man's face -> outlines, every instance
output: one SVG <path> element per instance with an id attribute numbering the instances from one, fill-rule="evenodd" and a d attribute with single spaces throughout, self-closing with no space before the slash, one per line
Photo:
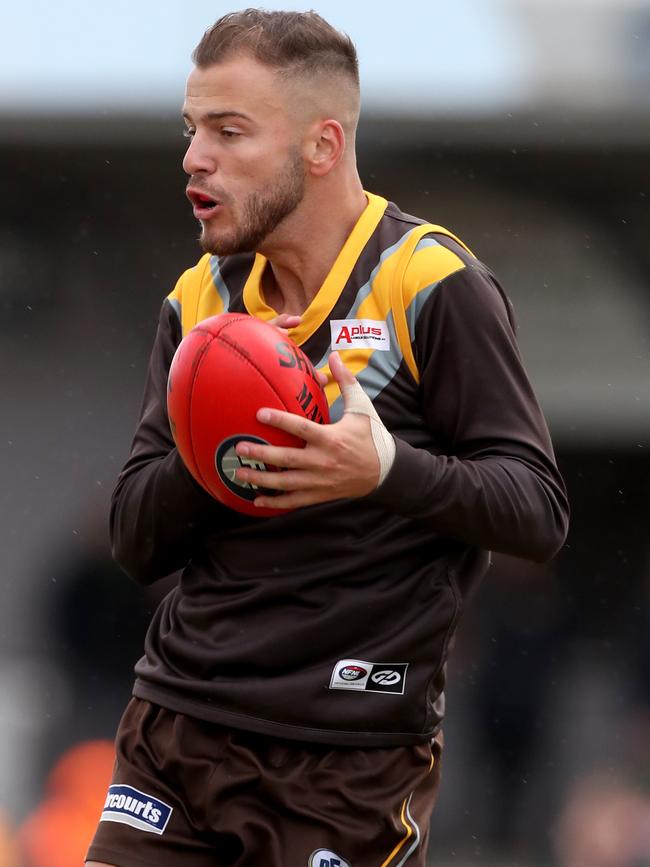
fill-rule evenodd
<path id="1" fill-rule="evenodd" d="M 300 130 L 288 112 L 285 99 L 286 91 L 272 70 L 246 55 L 240 55 L 206 69 L 195 68 L 188 79 L 183 114 L 191 140 L 183 162 L 184 169 L 190 177 L 187 194 L 194 207 L 194 214 L 202 225 L 201 244 L 206 252 L 222 255 L 254 251 L 300 203 L 304 195 L 305 171 L 299 142 Z"/>

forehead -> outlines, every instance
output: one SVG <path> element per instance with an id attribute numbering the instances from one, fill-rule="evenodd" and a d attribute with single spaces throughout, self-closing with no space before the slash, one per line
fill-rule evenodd
<path id="1" fill-rule="evenodd" d="M 286 109 L 286 101 L 282 82 L 272 69 L 245 55 L 238 55 L 223 62 L 204 68 L 195 67 L 187 79 L 184 107 L 185 113 L 193 113 L 231 111 L 243 113 L 254 119 L 259 119 L 279 113 L 284 113 Z"/>

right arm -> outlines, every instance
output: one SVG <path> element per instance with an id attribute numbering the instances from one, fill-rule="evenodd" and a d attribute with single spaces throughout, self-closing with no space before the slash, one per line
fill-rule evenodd
<path id="1" fill-rule="evenodd" d="M 181 327 L 177 314 L 169 301 L 164 301 L 149 365 L 140 415 L 129 457 L 118 479 L 111 503 L 110 532 L 114 560 L 138 583 L 149 584 L 183 567 L 188 563 L 199 540 L 209 528 L 223 526 L 231 512 L 220 504 L 195 481 L 186 468 L 172 438 L 166 408 L 167 378 L 173 356 L 182 336 Z"/>

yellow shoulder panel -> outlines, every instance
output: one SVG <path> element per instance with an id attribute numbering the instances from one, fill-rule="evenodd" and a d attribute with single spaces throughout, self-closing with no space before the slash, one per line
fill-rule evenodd
<path id="1" fill-rule="evenodd" d="M 403 287 L 403 297 L 406 308 L 420 291 L 433 283 L 439 282 L 451 274 L 465 267 L 463 260 L 449 249 L 440 245 L 431 245 L 415 251 L 409 261 L 404 272 Z"/>
<path id="2" fill-rule="evenodd" d="M 197 323 L 210 316 L 224 312 L 224 305 L 221 295 L 215 289 L 215 283 L 212 271 L 210 254 L 204 254 L 196 265 L 183 273 L 168 298 L 180 318 L 183 336 L 189 332 Z"/>
<path id="3" fill-rule="evenodd" d="M 416 382 L 419 382 L 419 373 L 413 352 L 406 314 L 406 309 L 420 291 L 463 268 L 465 264 L 461 258 L 447 248 L 435 243 L 416 249 L 421 240 L 428 234 L 442 234 L 453 239 L 459 244 L 472 256 L 473 255 L 463 242 L 445 228 L 435 225 L 423 224 L 410 232 L 408 242 L 401 247 L 400 266 L 396 275 L 398 279 L 394 281 L 392 307 L 396 332 L 405 361 Z"/>

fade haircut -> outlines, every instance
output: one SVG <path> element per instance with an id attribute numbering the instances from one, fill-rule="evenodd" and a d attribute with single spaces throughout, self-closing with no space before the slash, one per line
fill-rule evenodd
<path id="1" fill-rule="evenodd" d="M 194 63 L 200 69 L 222 62 L 237 52 L 247 52 L 260 62 L 287 76 L 308 76 L 316 74 L 332 75 L 345 74 L 359 89 L 359 77 L 357 53 L 352 40 L 344 33 L 338 31 L 315 12 L 268 11 L 263 9 L 249 8 L 244 10 L 226 14 L 207 30 L 191 56 Z"/>

